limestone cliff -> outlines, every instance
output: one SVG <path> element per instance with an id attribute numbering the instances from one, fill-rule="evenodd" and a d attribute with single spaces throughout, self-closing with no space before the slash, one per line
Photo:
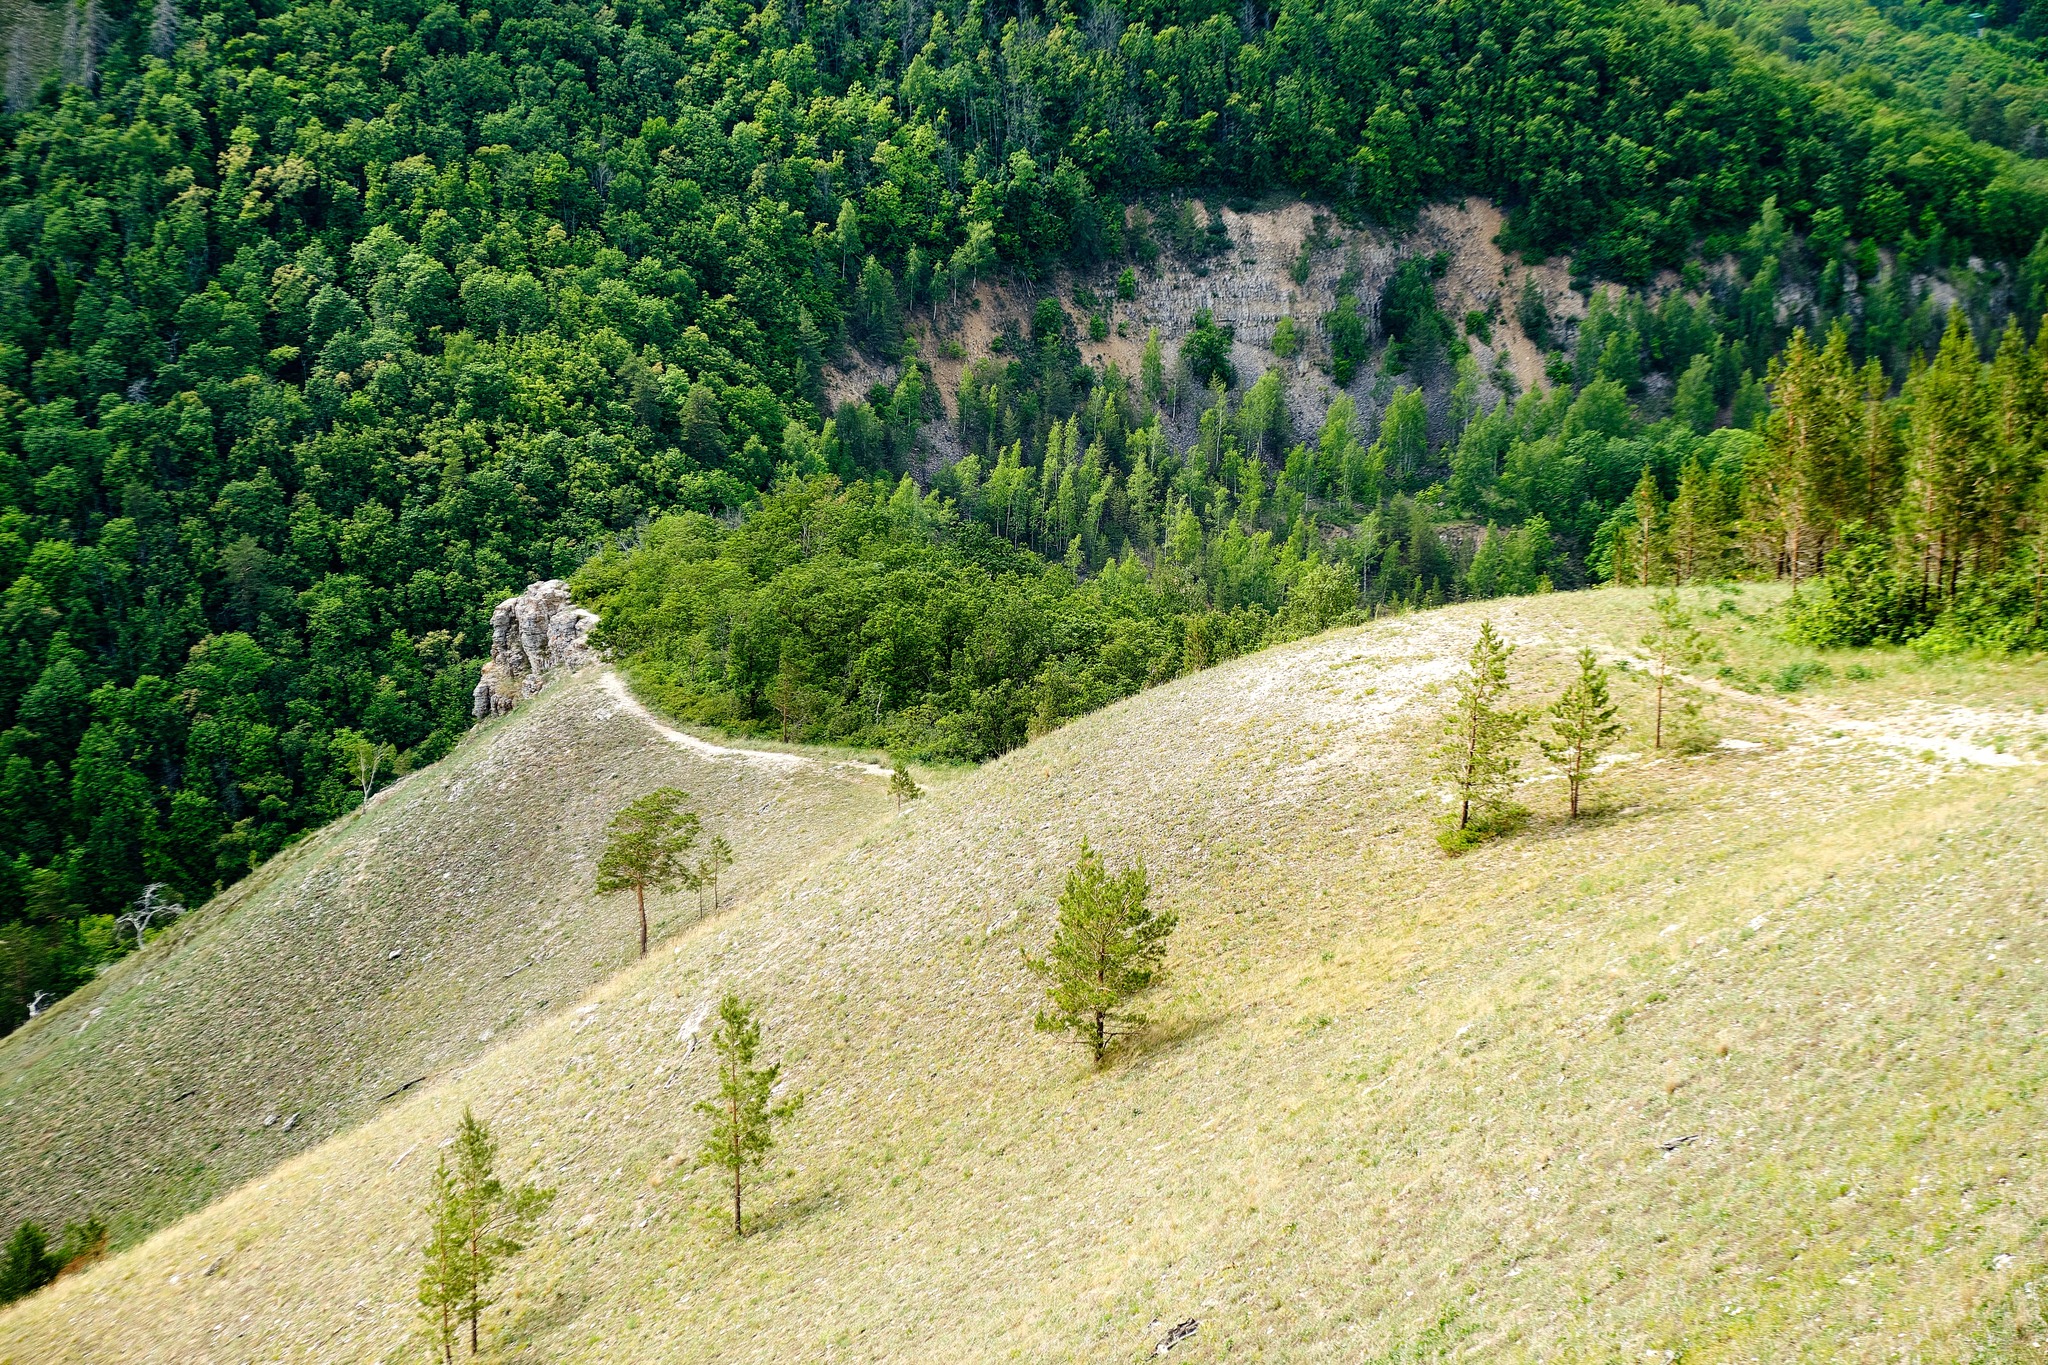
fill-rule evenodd
<path id="1" fill-rule="evenodd" d="M 556 579 L 533 583 L 524 593 L 500 603 L 493 612 L 491 657 L 474 692 L 473 713 L 479 718 L 510 711 L 519 700 L 539 692 L 550 674 L 574 670 L 598 658 L 587 638 L 600 619 L 593 613 L 572 604 L 568 584 Z"/>

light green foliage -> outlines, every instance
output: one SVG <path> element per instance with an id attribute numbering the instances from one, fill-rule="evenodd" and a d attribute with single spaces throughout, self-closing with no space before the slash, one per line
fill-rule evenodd
<path id="1" fill-rule="evenodd" d="M 676 788 L 662 787 L 629 803 L 615 815 L 609 827 L 608 841 L 598 864 L 595 888 L 600 895 L 631 890 L 635 895 L 639 915 L 640 953 L 644 957 L 648 947 L 647 891 L 667 892 L 680 888 L 695 889 L 701 884 L 700 873 L 685 862 L 684 857 L 694 846 L 702 826 L 696 813 L 682 809 L 689 796 Z"/>
<path id="2" fill-rule="evenodd" d="M 1599 760 L 1623 728 L 1616 720 L 1617 709 L 1609 697 L 1607 672 L 1590 649 L 1578 651 L 1578 673 L 1547 711 L 1550 735 L 1537 739 L 1544 756 L 1559 769 L 1568 786 L 1569 817 L 1576 819 L 1580 812 L 1582 788 L 1595 776 Z"/>
<path id="3" fill-rule="evenodd" d="M 711 1121 L 698 1153 L 704 1165 L 722 1170 L 730 1176 L 734 1236 L 745 1236 L 742 1209 L 744 1172 L 759 1167 L 775 1144 L 774 1126 L 793 1116 L 803 1103 L 800 1094 L 775 1102 L 773 1093 L 780 1074 L 780 1063 L 760 1064 L 761 1028 L 756 1005 L 729 991 L 722 997 L 711 1042 L 717 1058 L 718 1086 L 715 1095 L 699 1102 L 695 1109 Z"/>
<path id="4" fill-rule="evenodd" d="M 1693 358 L 1679 378 L 1673 404 L 1673 414 L 1697 433 L 1703 434 L 1714 427 L 1719 414 L 1719 404 L 1714 391 L 1711 358 L 1704 352 Z"/>
<path id="5" fill-rule="evenodd" d="M 1454 701 L 1444 720 L 1444 741 L 1436 751 L 1437 773 L 1459 804 L 1458 818 L 1450 833 L 1461 834 L 1471 826 L 1476 809 L 1483 825 L 1499 817 L 1508 806 L 1521 760 L 1517 748 L 1529 720 L 1524 713 L 1505 704 L 1509 693 L 1508 665 L 1515 648 L 1501 639 L 1490 621 L 1482 621 L 1463 672 L 1454 683 Z"/>
<path id="6" fill-rule="evenodd" d="M 1379 445 L 1384 453 L 1385 468 L 1397 477 L 1406 476 L 1418 467 L 1427 451 L 1427 404 L 1420 389 L 1404 388 L 1394 395 L 1383 416 Z"/>
<path id="7" fill-rule="evenodd" d="M 423 1261 L 417 1292 L 421 1329 L 444 1364 L 453 1360 L 460 1332 L 465 1295 L 466 1250 L 463 1210 L 454 1175 L 443 1155 L 432 1174 L 426 1209 L 429 1229 L 422 1253 Z"/>
<path id="8" fill-rule="evenodd" d="M 930 466 L 920 433 L 942 406 L 923 368 L 860 395 L 827 395 L 824 359 L 851 346 L 903 364 L 918 331 L 939 355 L 960 344 L 928 306 L 958 299 L 998 269 L 1102 278 L 1157 255 L 1151 215 L 1124 202 L 1159 186 L 1202 185 L 1251 201 L 1275 190 L 1392 227 L 1451 186 L 1513 206 L 1501 242 L 1531 260 L 1567 252 L 1580 277 L 1638 281 L 1684 266 L 1681 289 L 1611 301 L 1553 382 L 1612 386 L 1539 463 L 1543 505 L 1466 507 L 1505 528 L 1540 510 L 1574 575 L 1619 490 L 1603 474 L 1622 460 L 1575 437 L 1640 438 L 1626 400 L 1682 388 L 1681 421 L 1703 431 L 1722 404 L 1747 428 L 1768 408 L 1764 360 L 1785 343 L 1780 295 L 1798 280 L 1818 320 L 1851 319 L 1856 357 L 1903 381 L 1941 322 L 1923 284 L 1982 258 L 1961 311 L 1999 316 L 2013 280 L 2023 323 L 2038 316 L 2048 202 L 2031 151 L 2043 114 L 2033 9 L 1999 8 L 1980 37 L 1962 7 L 1914 10 L 1911 31 L 1853 0 L 1810 14 L 1782 0 L 1696 10 L 1602 0 L 1570 23 L 1525 0 L 1471 23 L 1432 0 L 1318 0 L 1285 17 L 1174 2 L 1136 16 L 1107 47 L 1086 13 L 1060 9 L 1017 31 L 958 2 L 883 7 L 853 23 L 836 9 L 742 4 L 717 25 L 746 43 L 701 42 L 672 14 L 597 5 L 542 23 L 487 9 L 280 2 L 184 14 L 172 3 L 91 8 L 90 36 L 54 71 L 18 42 L 0 191 L 7 222 L 0 369 L 9 473 L 0 483 L 0 580 L 20 586 L 6 624 L 0 707 L 15 738 L 0 804 L 1 1028 L 99 966 L 88 925 L 157 880 L 194 905 L 355 803 L 365 784 L 328 744 L 344 728 L 417 768 L 463 735 L 494 602 L 674 513 L 734 514 L 789 472 L 855 481 Z M 1432 295 L 1443 262 L 1415 257 L 1382 282 L 1349 271 L 1325 324 L 1333 373 L 1349 385 L 1383 336 L 1389 364 L 1429 381 L 1458 346 Z M 1106 390 L 1034 333 L 974 449 L 986 470 L 1015 442 L 1035 469 L 1045 430 Z M 1124 540 L 1090 525 L 1030 528 L 1033 552 L 1060 563 L 1079 536 L 1078 574 L 1158 546 L 1159 520 Z M 1182 196 L 1158 227 L 1202 270 L 1230 244 L 1221 215 Z M 1102 522 L 1117 520 L 1130 424 L 1089 422 L 1083 452 L 1104 434 Z M 1232 534 L 1225 500 L 1180 490 L 1214 534 L 1292 538 L 1276 502 Z M 1397 573 L 1366 593 L 1383 607 L 1457 595 L 1457 576 Z M 2014 584 L 1991 583 L 1952 629 L 2004 640 Z M 1208 573 L 1200 611 L 1284 608 Z M 1824 55 L 1860 93 L 1727 39 L 1726 26 L 1799 61 Z M 1439 482 L 1434 464 L 1391 459 L 1398 494 Z M 1190 350 L 1202 380 L 1221 371 L 1214 322 Z M 1737 263 L 1712 290 L 1688 249 Z M 1302 508 L 1325 528 L 1372 511 Z M 69 11 L 42 5 L 21 22 L 46 29 Z M 1290 35 L 1349 33 L 1341 52 Z M 1402 52 L 1395 68 L 1342 52 Z"/>
<path id="9" fill-rule="evenodd" d="M 1275 457 L 1286 448 L 1291 438 L 1285 379 L 1277 367 L 1262 373 L 1246 393 L 1238 414 L 1239 435 L 1245 450 L 1259 460 Z"/>
<path id="10" fill-rule="evenodd" d="M 1291 315 L 1283 315 L 1275 325 L 1271 348 L 1275 355 L 1283 359 L 1292 359 L 1297 353 L 1299 346 L 1295 321 Z"/>
<path id="11" fill-rule="evenodd" d="M 1657 625 L 1641 637 L 1641 644 L 1651 661 L 1654 696 L 1654 747 L 1664 748 L 1664 719 L 1666 696 L 1675 670 L 1695 667 L 1710 657 L 1713 651 L 1712 641 L 1697 628 L 1675 591 L 1658 593 L 1653 603 Z M 1700 729 L 1697 700 L 1688 698 L 1684 734 L 1695 735 Z"/>
<path id="12" fill-rule="evenodd" d="M 1151 888 L 1141 860 L 1112 875 L 1084 839 L 1078 860 L 1068 873 L 1058 905 L 1059 917 L 1054 937 L 1045 958 L 1024 958 L 1027 968 L 1047 982 L 1048 1005 L 1035 1018 L 1038 1031 L 1071 1033 L 1088 1048 L 1099 1066 L 1113 1042 L 1142 1028 L 1147 1019 L 1128 1007 L 1131 1000 L 1151 986 L 1164 958 L 1166 943 L 1178 920 L 1172 912 L 1154 913 L 1146 904 Z"/>
<path id="13" fill-rule="evenodd" d="M 529 1184 L 507 1186 L 494 1170 L 499 1147 L 485 1125 L 466 1107 L 453 1143 L 453 1164 L 443 1155 L 431 1178 L 427 1210 L 429 1222 L 417 1299 L 424 1329 L 445 1360 L 452 1360 L 455 1338 L 465 1324 L 472 1356 L 480 1350 L 482 1314 L 496 1302 L 489 1290 L 510 1259 L 524 1249 L 538 1220 L 554 1200 L 554 1191 Z"/>
<path id="14" fill-rule="evenodd" d="M 1148 329 L 1141 360 L 1141 392 L 1147 406 L 1156 407 L 1166 399 L 1166 385 L 1163 356 L 1158 329 L 1155 327 Z"/>

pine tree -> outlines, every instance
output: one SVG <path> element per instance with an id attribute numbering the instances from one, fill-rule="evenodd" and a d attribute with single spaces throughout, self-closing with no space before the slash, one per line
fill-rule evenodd
<path id="1" fill-rule="evenodd" d="M 1477 804 L 1483 821 L 1503 808 L 1511 794 L 1519 760 L 1514 748 L 1528 722 L 1525 714 L 1503 705 L 1508 693 L 1508 665 L 1515 648 L 1501 639 L 1489 621 L 1483 621 L 1462 675 L 1455 683 L 1455 701 L 1445 720 L 1445 741 L 1437 751 L 1440 774 L 1461 803 L 1456 830 L 1467 830 Z"/>
<path id="2" fill-rule="evenodd" d="M 490 1285 L 503 1269 L 505 1261 L 523 1249 L 535 1223 L 553 1200 L 555 1192 L 525 1184 L 510 1188 L 494 1173 L 497 1145 L 484 1124 L 466 1107 L 454 1141 L 454 1167 L 443 1157 L 432 1178 L 429 1200 L 430 1232 L 426 1243 L 418 1297 L 425 1326 L 446 1360 L 452 1359 L 454 1339 L 466 1321 L 472 1356 L 479 1352 L 482 1313 L 496 1301 L 487 1296 Z"/>
<path id="3" fill-rule="evenodd" d="M 504 1261 L 522 1250 L 535 1222 L 553 1200 L 553 1191 L 522 1184 L 508 1189 L 493 1171 L 498 1148 L 484 1124 L 466 1107 L 456 1135 L 454 1180 L 463 1242 L 460 1312 L 468 1323 L 471 1353 L 480 1351 L 480 1316 L 495 1301 L 485 1296 L 491 1282 L 502 1271 Z"/>
<path id="4" fill-rule="evenodd" d="M 599 862 L 596 889 L 600 895 L 629 890 L 635 892 L 640 926 L 640 955 L 645 956 L 649 940 L 645 896 L 649 889 L 667 893 L 679 887 L 695 890 L 702 884 L 697 873 L 684 862 L 684 855 L 694 846 L 702 825 L 698 815 L 680 808 L 688 796 L 677 788 L 663 787 L 633 801 L 616 814 L 610 824 L 610 838 Z"/>
<path id="5" fill-rule="evenodd" d="M 889 790 L 896 803 L 896 810 L 900 813 L 904 802 L 920 798 L 924 793 L 901 760 L 892 760 L 892 773 Z"/>
<path id="6" fill-rule="evenodd" d="M 1811 346 L 1803 329 L 1795 330 L 1782 357 L 1771 361 L 1771 411 L 1765 429 L 1765 447 L 1744 482 L 1750 517 L 1764 547 L 1760 556 L 1771 561 L 1778 573 L 1790 576 L 1794 586 L 1822 561 L 1830 535 L 1851 498 L 1849 494 L 1864 426 L 1861 405 L 1862 384 L 1849 362 L 1846 333 L 1836 327 L 1823 349 Z"/>
<path id="7" fill-rule="evenodd" d="M 452 1362 L 459 1333 L 460 1309 L 466 1298 L 465 1273 L 467 1264 L 464 1230 L 455 1182 L 444 1155 L 432 1175 L 427 1210 L 429 1230 L 417 1292 L 422 1326 L 445 1364 Z"/>
<path id="8" fill-rule="evenodd" d="M 1580 815 L 1580 790 L 1593 777 L 1599 758 L 1622 728 L 1615 720 L 1616 708 L 1609 698 L 1606 669 L 1599 664 L 1591 649 L 1581 649 L 1578 656 L 1579 673 L 1547 711 L 1553 737 L 1537 741 L 1546 758 L 1559 767 L 1568 785 L 1570 818 Z"/>
<path id="9" fill-rule="evenodd" d="M 1059 902 L 1059 923 L 1046 958 L 1024 958 L 1028 969 L 1048 981 L 1049 1008 L 1039 1011 L 1035 1027 L 1042 1032 L 1071 1032 L 1089 1048 L 1099 1066 L 1114 1040 L 1144 1026 L 1145 1017 L 1127 1009 L 1128 1002 L 1151 985 L 1163 960 L 1166 941 L 1178 921 L 1172 912 L 1153 913 L 1145 904 L 1151 888 L 1142 861 L 1111 876 L 1100 857 L 1084 840 L 1075 866 L 1069 871 Z"/>
<path id="10" fill-rule="evenodd" d="M 49 1251 L 46 1235 L 38 1224 L 26 1221 L 19 1225 L 6 1246 L 4 1259 L 0 1259 L 0 1303 L 7 1303 L 30 1294 L 55 1278 L 62 1264 Z"/>
<path id="11" fill-rule="evenodd" d="M 1681 469 L 1677 493 L 1669 507 L 1667 542 L 1674 576 L 1679 583 L 1719 577 L 1723 566 L 1726 536 L 1718 482 L 1695 457 L 1687 459 Z"/>
<path id="12" fill-rule="evenodd" d="M 747 1169 L 760 1166 L 775 1143 L 774 1126 L 797 1113 L 803 1098 L 795 1095 L 779 1103 L 771 1103 L 780 1071 L 780 1063 L 760 1065 L 761 1027 L 754 1005 L 729 990 L 721 1001 L 712 1043 L 718 1058 L 718 1090 L 714 1096 L 698 1103 L 696 1109 L 712 1121 L 699 1153 L 704 1163 L 730 1174 L 734 1236 L 745 1236 L 742 1218 L 743 1176 Z"/>
<path id="13" fill-rule="evenodd" d="M 1935 360 L 1911 381 L 1911 429 L 1906 487 L 1901 513 L 1905 540 L 1919 564 L 1921 596 L 1947 600 L 1956 595 L 1975 540 L 1983 527 L 1986 452 L 1996 443 L 1975 346 L 1961 309 L 1955 309 Z"/>
<path id="14" fill-rule="evenodd" d="M 1662 494 L 1651 468 L 1646 462 L 1631 498 L 1632 518 L 1627 528 L 1627 560 L 1640 585 L 1647 586 L 1658 576 L 1662 554 L 1662 537 L 1660 531 L 1663 509 Z"/>
<path id="15" fill-rule="evenodd" d="M 714 836 L 707 846 L 705 856 L 699 861 L 696 872 L 699 884 L 708 883 L 713 891 L 713 913 L 719 910 L 719 883 L 722 870 L 732 865 L 734 857 L 730 844 L 721 836 Z"/>
<path id="16" fill-rule="evenodd" d="M 1657 619 L 1657 626 L 1642 637 L 1641 642 L 1652 662 L 1655 700 L 1655 747 L 1663 748 L 1665 700 L 1670 678 L 1675 669 L 1695 666 L 1709 656 L 1711 642 L 1695 626 L 1674 591 L 1658 594 L 1653 606 Z"/>

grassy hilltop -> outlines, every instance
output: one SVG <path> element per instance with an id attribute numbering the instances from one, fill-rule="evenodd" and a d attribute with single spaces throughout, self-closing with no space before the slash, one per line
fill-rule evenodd
<path id="1" fill-rule="evenodd" d="M 739 854 L 722 887 L 725 899 L 742 900 L 886 813 L 885 784 L 859 767 L 789 755 L 689 748 L 661 736 L 640 709 L 591 675 L 556 684 L 509 718 L 483 727 L 445 760 L 380 793 L 368 808 L 309 838 L 0 1045 L 0 1227 L 31 1217 L 51 1226 L 96 1212 L 125 1244 L 378 1111 L 380 1106 L 463 1067 L 490 1045 L 563 1008 L 635 958 L 637 943 L 630 898 L 599 902 L 588 893 L 604 823 L 622 802 L 660 783 L 681 787 Z M 709 900 L 685 894 L 652 906 L 658 935 L 690 922 Z"/>
<path id="2" fill-rule="evenodd" d="M 676 937 L 591 992 L 155 1235 L 0 1315 L 0 1361 L 424 1359 L 410 1322 L 426 1171 L 467 1103 L 499 1133 L 505 1170 L 560 1190 L 487 1331 L 503 1360 L 1111 1360 L 1147 1357 L 1170 1325 L 1198 1319 L 1174 1360 L 2009 1360 L 2037 1350 L 2048 1178 L 2041 1155 L 2047 818 L 2048 679 L 2036 665 L 1924 662 L 1898 651 L 1839 656 L 1819 675 L 1754 620 L 1774 594 L 1748 587 L 1708 619 L 1726 657 L 1710 719 L 1735 744 L 1695 759 L 1651 754 L 1641 664 L 1615 677 L 1629 730 L 1583 821 L 1565 824 L 1557 782 L 1529 783 L 1530 827 L 1451 861 L 1430 837 L 1443 802 L 1428 773 L 1445 687 L 1483 614 L 1516 643 L 1517 698 L 1547 701 L 1582 643 L 1622 660 L 1650 622 L 1647 594 L 1617 590 L 1452 608 L 1340 631 L 1216 667 L 1083 718 L 981 769 Z M 1018 962 L 1049 936 L 1053 896 L 1084 835 L 1116 861 L 1142 855 L 1180 924 L 1144 1042 L 1094 1073 L 1071 1046 L 1031 1031 L 1037 987 Z M 756 1199 L 753 1236 L 721 1234 L 720 1189 L 690 1168 L 711 1068 L 704 1019 L 727 987 L 766 1001 L 769 1044 L 807 1100 Z M 418 802 L 409 825 L 422 882 L 468 856 L 446 803 Z M 560 780 L 549 790 L 566 820 L 601 801 Z M 561 880 L 561 918 L 611 920 Z M 598 698 L 564 690 L 557 715 Z"/>

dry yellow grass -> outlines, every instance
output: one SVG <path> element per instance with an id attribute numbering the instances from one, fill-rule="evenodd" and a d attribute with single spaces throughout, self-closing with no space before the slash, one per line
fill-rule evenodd
<path id="1" fill-rule="evenodd" d="M 1463 607 L 1334 634 L 1219 667 L 1086 718 L 968 777 L 728 914 L 691 927 L 653 958 L 362 1127 L 306 1152 L 127 1252 L 0 1315 L 0 1360 L 424 1360 L 409 1317 L 424 1173 L 466 1103 L 495 1125 L 511 1166 L 562 1192 L 488 1332 L 503 1360 L 1099 1360 L 1147 1357 L 1172 1323 L 1200 1320 L 1173 1360 L 2006 1360 L 2033 1354 L 2047 1180 L 2040 1151 L 2048 793 L 2039 766 L 1964 761 L 2048 699 L 2038 669 L 2001 665 L 1942 714 L 1974 746 L 1922 758 L 1888 688 L 1716 703 L 1716 725 L 1751 747 L 1688 760 L 1648 756 L 1640 729 L 1595 792 L 1596 816 L 1565 826 L 1556 783 L 1530 783 L 1531 828 L 1451 862 L 1429 837 L 1441 801 L 1424 776 L 1441 686 L 1482 611 Z M 1115 859 L 1143 855 L 1181 924 L 1147 1044 L 1095 1074 L 1073 1048 L 1030 1031 L 1034 989 L 1017 955 L 1044 942 L 1059 879 L 1084 834 Z M 739 1244 L 718 1231 L 716 1187 L 687 1166 L 706 1080 L 705 1009 L 728 986 L 766 1000 L 770 1043 L 809 1098 L 752 1205 L 757 1231 Z M 1613 591 L 1488 605 L 1511 639 L 1529 698 L 1552 691 L 1578 642 L 1624 653 L 1648 621 L 1645 595 Z M 1632 721 L 1646 716 L 1639 672 L 1617 684 Z"/>

